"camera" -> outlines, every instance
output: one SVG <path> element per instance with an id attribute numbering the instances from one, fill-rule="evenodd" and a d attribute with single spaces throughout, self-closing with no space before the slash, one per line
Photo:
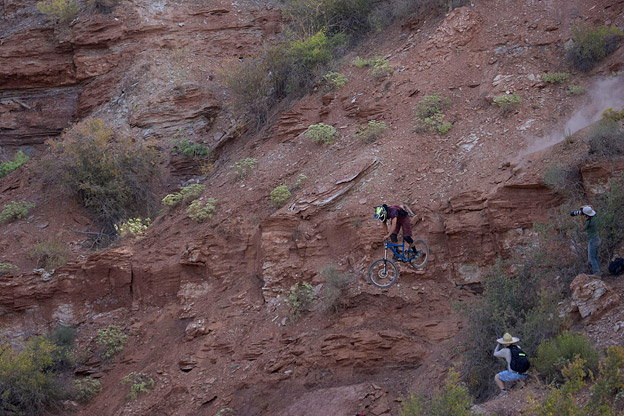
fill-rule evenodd
<path id="1" fill-rule="evenodd" d="M 581 210 L 574 210 L 576 211 L 571 211 L 570 214 L 572 216 L 577 216 L 583 214 L 583 211 Z"/>

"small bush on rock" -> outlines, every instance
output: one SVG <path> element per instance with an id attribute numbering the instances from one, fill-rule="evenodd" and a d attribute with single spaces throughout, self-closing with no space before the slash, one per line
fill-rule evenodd
<path id="1" fill-rule="evenodd" d="M 89 377 L 82 379 L 77 379 L 73 381 L 74 385 L 75 394 L 76 400 L 82 403 L 87 403 L 96 396 L 102 391 L 101 383 L 96 379 Z"/>
<path id="2" fill-rule="evenodd" d="M 543 181 L 549 188 L 558 193 L 565 196 L 572 197 L 579 195 L 582 190 L 582 184 L 580 172 L 577 167 L 567 166 L 561 163 L 553 163 L 546 167 L 543 173 Z"/>
<path id="3" fill-rule="evenodd" d="M 254 169 L 257 163 L 257 159 L 253 158 L 247 158 L 240 160 L 230 167 L 233 169 L 235 175 L 240 179 L 245 178 L 250 171 Z"/>
<path id="4" fill-rule="evenodd" d="M 570 96 L 574 96 L 581 95 L 585 92 L 585 88 L 581 86 L 575 85 L 569 85 L 566 91 L 566 95 Z"/>
<path id="5" fill-rule="evenodd" d="M 23 201 L 19 202 L 15 201 L 11 201 L 11 202 L 5 205 L 2 210 L 0 214 L 0 222 L 7 222 L 26 217 L 29 211 L 35 207 L 35 205 L 31 203 Z"/>
<path id="6" fill-rule="evenodd" d="M 572 29 L 572 37 L 573 43 L 567 52 L 567 58 L 571 65 L 575 68 L 582 71 L 588 71 L 594 68 L 597 63 L 615 51 L 624 35 L 623 31 L 614 26 L 607 26 L 591 27 L 583 25 L 575 25 Z"/>
<path id="7" fill-rule="evenodd" d="M 370 120 L 367 124 L 363 126 L 357 131 L 356 136 L 361 140 L 366 143 L 372 143 L 376 141 L 383 133 L 388 127 L 382 122 L 378 122 L 375 120 Z"/>
<path id="8" fill-rule="evenodd" d="M 144 373 L 131 372 L 126 376 L 122 379 L 121 384 L 130 384 L 130 390 L 126 397 L 129 400 L 133 400 L 137 399 L 140 394 L 143 393 L 149 394 L 155 385 L 155 381 L 150 377 Z"/>
<path id="9" fill-rule="evenodd" d="M 331 72 L 322 77 L 322 82 L 326 85 L 327 89 L 332 90 L 337 90 L 343 87 L 348 82 L 348 78 L 344 75 L 340 73 L 336 72 Z"/>
<path id="10" fill-rule="evenodd" d="M 556 72 L 554 73 L 543 73 L 541 76 L 542 80 L 550 84 L 556 84 L 563 83 L 568 81 L 570 77 L 570 74 L 566 72 L 567 73 L 561 72 Z"/>
<path id="11" fill-rule="evenodd" d="M 0 178 L 6 176 L 17 169 L 29 160 L 29 157 L 21 151 L 18 151 L 14 157 L 13 161 L 0 163 Z"/>
<path id="12" fill-rule="evenodd" d="M 381 57 L 377 57 L 367 60 L 363 59 L 358 56 L 354 61 L 354 65 L 359 68 L 367 67 L 371 67 L 371 73 L 374 77 L 379 78 L 383 78 L 389 75 L 394 69 L 389 63 L 387 59 Z"/>
<path id="13" fill-rule="evenodd" d="M 514 93 L 512 94 L 502 94 L 495 97 L 493 99 L 492 105 L 496 106 L 502 110 L 503 114 L 510 113 L 514 109 L 523 101 L 519 94 Z"/>
<path id="14" fill-rule="evenodd" d="M 151 224 L 151 218 L 140 219 L 142 218 L 131 218 L 124 222 L 119 225 L 115 225 L 115 230 L 122 238 L 131 237 L 139 237 L 143 235 Z"/>
<path id="15" fill-rule="evenodd" d="M 278 186 L 271 191 L 270 196 L 271 201 L 277 206 L 280 207 L 291 197 L 291 193 L 287 186 L 284 184 Z"/>
<path id="16" fill-rule="evenodd" d="M 200 199 L 194 200 L 187 209 L 187 213 L 191 219 L 195 220 L 199 223 L 204 221 L 207 219 L 211 219 L 216 211 L 216 206 L 217 200 L 213 198 L 209 198 L 205 202 Z"/>
<path id="17" fill-rule="evenodd" d="M 312 139 L 313 142 L 329 145 L 333 144 L 333 140 L 338 134 L 334 127 L 323 123 L 317 123 L 319 124 L 310 125 L 305 133 L 308 138 Z"/>
<path id="18" fill-rule="evenodd" d="M 68 250 L 64 247 L 53 241 L 47 241 L 36 244 L 30 251 L 30 255 L 37 263 L 37 267 L 45 269 L 47 271 L 53 270 L 63 265 L 67 262 L 69 254 Z"/>
<path id="19" fill-rule="evenodd" d="M 415 119 L 415 126 L 417 131 L 427 131 L 436 132 L 442 135 L 447 133 L 452 127 L 452 123 L 445 121 L 442 110 L 450 105 L 450 99 L 440 97 L 438 93 L 430 96 L 425 96 L 414 109 Z"/>
<path id="20" fill-rule="evenodd" d="M 112 11 L 117 5 L 121 3 L 121 0 L 87 0 L 87 4 L 92 8 L 101 12 L 106 13 Z"/>
<path id="21" fill-rule="evenodd" d="M 343 307 L 344 303 L 343 293 L 346 286 L 354 281 L 354 277 L 349 274 L 340 272 L 334 265 L 329 265 L 321 270 L 321 275 L 325 282 L 325 292 L 324 303 L 326 308 L 334 312 L 338 312 Z"/>
<path id="22" fill-rule="evenodd" d="M 51 21 L 56 24 L 68 25 L 77 17 L 79 10 L 78 4 L 71 0 L 47 0 L 38 2 L 37 5 L 38 10 L 45 15 Z"/>
<path id="23" fill-rule="evenodd" d="M 206 189 L 205 185 L 199 184 L 193 184 L 182 188 L 180 192 L 169 194 L 163 198 L 162 203 L 165 205 L 174 207 L 182 204 L 186 204 L 198 198 Z"/>
<path id="24" fill-rule="evenodd" d="M 117 325 L 111 325 L 109 327 L 99 330 L 97 336 L 97 344 L 104 349 L 102 356 L 106 359 L 110 359 L 123 350 L 128 338 L 124 333 L 121 327 Z"/>
<path id="25" fill-rule="evenodd" d="M 584 369 L 594 371 L 598 368 L 599 357 L 598 353 L 589 340 L 580 334 L 568 333 L 564 333 L 553 339 L 544 342 L 538 347 L 537 355 L 533 360 L 534 366 L 540 375 L 545 379 L 547 383 L 556 382 L 560 383 L 564 382 L 561 372 L 568 364 L 574 361 L 575 357 L 579 357 L 585 361 Z"/>
<path id="26" fill-rule="evenodd" d="M 18 271 L 18 267 L 10 263 L 0 263 L 0 277 L 7 275 L 12 274 Z"/>
<path id="27" fill-rule="evenodd" d="M 624 129 L 621 128 L 617 122 L 608 118 L 604 118 L 589 129 L 588 133 L 589 145 L 589 153 L 601 159 L 612 159 L 624 154 Z"/>
<path id="28" fill-rule="evenodd" d="M 307 282 L 304 282 L 300 285 L 298 281 L 290 290 L 284 293 L 286 297 L 286 302 L 289 308 L 291 321 L 297 321 L 303 312 L 306 311 L 314 299 L 314 287 Z"/>
<path id="29" fill-rule="evenodd" d="M 208 157 L 210 154 L 210 149 L 200 144 L 193 143 L 192 144 L 184 134 L 184 130 L 181 128 L 174 134 L 173 147 L 174 151 L 190 158 L 198 159 Z"/>
<path id="30" fill-rule="evenodd" d="M 447 416 L 470 416 L 474 414 L 471 410 L 473 400 L 466 387 L 459 379 L 459 373 L 454 369 L 450 369 L 443 388 L 429 397 L 422 395 L 413 395 L 403 401 L 399 412 L 400 416 L 419 416 L 424 415 Z"/>
<path id="31" fill-rule="evenodd" d="M 80 198 L 84 205 L 96 215 L 96 221 L 102 225 L 105 233 L 114 234 L 114 225 L 137 214 L 142 217 L 149 216 L 153 208 L 153 196 L 150 185 L 153 177 L 156 173 L 156 156 L 153 150 L 146 148 L 129 137 L 125 137 L 117 133 L 102 120 L 91 118 L 77 124 L 63 134 L 61 141 L 52 143 L 50 147 L 51 153 L 49 158 L 53 177 L 70 193 Z"/>

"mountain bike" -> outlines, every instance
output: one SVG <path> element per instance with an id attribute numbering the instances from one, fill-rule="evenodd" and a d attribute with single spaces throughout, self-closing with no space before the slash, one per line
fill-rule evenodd
<path id="1" fill-rule="evenodd" d="M 407 250 L 404 240 L 401 244 L 384 241 L 384 257 L 372 262 L 368 271 L 368 276 L 371 283 L 375 286 L 381 288 L 389 288 L 397 281 L 399 274 L 395 261 L 406 263 L 417 269 L 423 268 L 427 262 L 429 254 L 429 248 L 425 241 L 421 239 L 415 239 L 414 243 L 416 251 L 413 251 L 407 244 Z M 388 259 L 388 248 L 393 254 L 393 259 Z"/>

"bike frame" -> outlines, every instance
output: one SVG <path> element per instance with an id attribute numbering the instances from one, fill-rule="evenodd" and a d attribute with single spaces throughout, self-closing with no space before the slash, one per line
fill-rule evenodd
<path id="1" fill-rule="evenodd" d="M 387 255 L 388 247 L 402 262 L 407 262 L 408 260 L 403 254 L 405 251 L 405 243 L 403 240 L 401 244 L 397 243 L 394 243 L 386 241 L 384 241 L 384 259 L 388 260 Z"/>

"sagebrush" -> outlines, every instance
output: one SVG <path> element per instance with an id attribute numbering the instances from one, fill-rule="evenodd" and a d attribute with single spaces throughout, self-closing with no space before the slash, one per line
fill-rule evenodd
<path id="1" fill-rule="evenodd" d="M 302 313 L 308 309 L 314 299 L 314 288 L 310 283 L 306 282 L 301 283 L 297 282 L 289 291 L 285 291 L 284 294 L 286 298 L 286 303 L 289 308 L 290 317 L 293 322 L 299 319 Z"/>
<path id="2" fill-rule="evenodd" d="M 35 206 L 34 204 L 24 201 L 16 202 L 18 201 L 12 201 L 5 205 L 0 213 L 0 222 L 7 222 L 19 219 L 25 218 L 29 211 L 33 209 Z"/>
<path id="3" fill-rule="evenodd" d="M 13 160 L 0 163 L 0 178 L 1 178 L 16 170 L 29 160 L 29 157 L 21 151 L 18 151 L 15 155 Z"/>
<path id="4" fill-rule="evenodd" d="M 191 203 L 187 209 L 187 213 L 189 217 L 199 223 L 212 218 L 216 211 L 216 207 L 217 201 L 215 198 L 209 198 L 204 201 L 200 198 L 195 200 Z"/>
<path id="5" fill-rule="evenodd" d="M 130 217 L 149 217 L 155 208 L 154 197 L 151 187 L 152 178 L 157 174 L 155 152 L 130 137 L 117 133 L 101 119 L 90 118 L 75 125 L 64 133 L 60 141 L 51 143 L 49 166 L 54 179 L 69 192 L 79 198 L 82 202 L 95 216 L 105 233 L 114 234 L 114 225 Z"/>
<path id="6" fill-rule="evenodd" d="M 321 275 L 325 283 L 324 294 L 324 302 L 325 308 L 333 312 L 337 312 L 345 306 L 346 302 L 344 295 L 345 288 L 354 281 L 354 276 L 350 274 L 339 271 L 335 265 L 328 265 L 321 270 Z"/>
<path id="7" fill-rule="evenodd" d="M 77 16 L 79 12 L 79 6 L 74 0 L 45 0 L 37 3 L 37 9 L 47 17 L 51 21 L 56 24 L 69 25 Z"/>
<path id="8" fill-rule="evenodd" d="M 192 184 L 182 188 L 180 191 L 175 193 L 166 195 L 162 200 L 162 203 L 165 205 L 174 207 L 179 205 L 183 205 L 187 204 L 196 199 L 199 198 L 206 188 L 206 186 L 201 184 Z"/>
<path id="9" fill-rule="evenodd" d="M 117 325 L 112 325 L 98 331 L 97 338 L 97 344 L 104 349 L 102 355 L 104 359 L 109 359 L 113 357 L 123 350 L 128 338 L 121 327 Z"/>
<path id="10" fill-rule="evenodd" d="M 333 126 L 322 123 L 317 123 L 319 124 L 310 125 L 305 133 L 306 137 L 310 138 L 313 142 L 329 145 L 333 144 L 333 140 L 338 134 L 337 130 Z"/>
<path id="11" fill-rule="evenodd" d="M 155 385 L 155 380 L 144 373 L 131 372 L 122 379 L 121 384 L 130 384 L 130 390 L 126 397 L 130 400 L 136 400 L 140 394 L 143 393 L 149 394 Z"/>
<path id="12" fill-rule="evenodd" d="M 279 207 L 283 205 L 291 196 L 291 192 L 285 184 L 282 184 L 273 189 L 270 194 L 270 198 L 274 205 Z"/>
<path id="13" fill-rule="evenodd" d="M 596 64 L 615 51 L 618 47 L 621 40 L 624 35 L 623 31 L 614 26 L 603 26 L 592 27 L 582 24 L 572 26 L 572 37 L 573 43 L 567 52 L 567 59 L 573 67 L 582 71 L 588 71 L 594 68 Z"/>

